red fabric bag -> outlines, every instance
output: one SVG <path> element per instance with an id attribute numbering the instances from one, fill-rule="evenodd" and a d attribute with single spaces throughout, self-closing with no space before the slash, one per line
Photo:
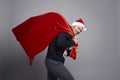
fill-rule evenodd
<path id="1" fill-rule="evenodd" d="M 74 37 L 74 34 L 70 26 L 63 16 L 55 12 L 51 12 L 47 13 L 40 15 L 32 17 L 31 17 L 19 25 L 12 29 L 12 31 L 14 34 L 16 38 L 19 42 L 28 56 L 30 60 L 30 64 L 32 64 L 33 58 L 39 53 L 44 50 L 55 37 L 61 32 L 66 32 L 70 34 L 70 35 Z M 74 56 L 70 56 L 74 59 L 76 59 L 76 55 Z M 73 54 L 77 54 L 74 52 L 70 53 Z"/>

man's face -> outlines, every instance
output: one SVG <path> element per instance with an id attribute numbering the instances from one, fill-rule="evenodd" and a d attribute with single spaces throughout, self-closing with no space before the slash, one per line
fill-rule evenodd
<path id="1" fill-rule="evenodd" d="M 81 31 L 82 33 L 83 28 L 80 26 L 74 26 L 73 29 L 74 34 L 76 35 L 80 33 Z"/>

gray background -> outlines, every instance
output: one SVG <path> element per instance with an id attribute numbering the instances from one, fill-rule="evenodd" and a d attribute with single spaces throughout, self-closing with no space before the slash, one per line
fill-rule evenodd
<path id="1" fill-rule="evenodd" d="M 51 11 L 55 11 L 60 13 L 64 15 L 67 20 L 70 24 L 74 21 L 79 18 L 83 18 L 85 22 L 88 29 L 88 31 L 84 33 L 82 33 L 78 36 L 79 38 L 80 45 L 79 52 L 77 56 L 77 60 L 73 60 L 70 58 L 66 58 L 66 61 L 65 66 L 68 68 L 75 78 L 75 80 L 120 80 L 120 35 L 119 37 L 120 31 L 119 33 L 120 27 L 120 0 L 0 0 L 0 80 L 46 80 L 46 69 L 44 64 L 44 60 L 46 55 L 47 47 L 41 54 L 36 56 L 34 60 L 33 64 L 30 68 L 29 63 L 27 55 L 26 55 L 21 46 L 16 40 L 14 36 L 11 31 L 11 29 L 19 24 L 28 18 L 32 16 L 41 14 L 47 12 Z"/>

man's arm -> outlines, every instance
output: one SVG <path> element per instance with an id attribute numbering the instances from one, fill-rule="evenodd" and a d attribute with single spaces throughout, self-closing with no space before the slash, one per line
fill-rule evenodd
<path id="1" fill-rule="evenodd" d="M 57 37 L 57 46 L 61 48 L 69 48 L 73 46 L 74 46 L 75 42 L 73 41 L 71 36 L 67 33 L 65 32 L 60 33 Z"/>

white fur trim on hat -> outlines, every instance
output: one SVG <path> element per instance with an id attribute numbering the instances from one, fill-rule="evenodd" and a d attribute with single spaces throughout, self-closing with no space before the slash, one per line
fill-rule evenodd
<path id="1" fill-rule="evenodd" d="M 74 22 L 73 21 L 72 26 L 83 26 L 81 27 L 85 28 L 85 25 L 79 22 Z"/>

